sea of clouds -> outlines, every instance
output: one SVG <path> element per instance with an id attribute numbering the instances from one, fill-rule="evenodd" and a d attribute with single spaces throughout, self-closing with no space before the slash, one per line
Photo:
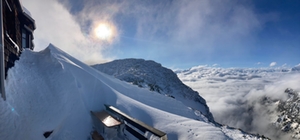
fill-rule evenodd
<path id="1" fill-rule="evenodd" d="M 206 99 L 207 103 L 217 122 L 238 128 L 240 128 L 248 132 L 263 134 L 273 139 L 288 139 L 290 137 L 280 131 L 276 130 L 272 123 L 276 121 L 276 105 L 272 104 L 268 105 L 261 105 L 262 98 L 266 96 L 274 100 L 280 99 L 284 100 L 288 98 L 284 93 L 285 89 L 290 88 L 300 92 L 300 72 L 296 71 L 292 71 L 288 68 L 263 68 L 249 69 L 227 68 L 220 68 L 204 66 L 197 66 L 188 70 L 176 71 L 179 78 L 187 85 L 199 92 L 200 95 Z"/>

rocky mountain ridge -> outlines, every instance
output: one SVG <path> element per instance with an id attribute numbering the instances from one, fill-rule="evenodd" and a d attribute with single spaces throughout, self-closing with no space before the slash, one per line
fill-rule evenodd
<path id="1" fill-rule="evenodd" d="M 292 89 L 288 88 L 287 88 L 284 93 L 285 93 L 288 95 L 288 99 L 284 101 L 280 100 L 274 102 L 278 104 L 277 108 L 278 116 L 276 122 L 274 122 L 274 125 L 282 131 L 287 133 L 291 133 L 292 134 L 292 138 L 299 139 L 300 139 L 300 98 L 299 96 L 300 92 L 298 92 Z"/>
<path id="2" fill-rule="evenodd" d="M 108 63 L 102 64 L 93 65 L 92 67 L 106 74 L 111 75 L 120 80 L 125 81 L 138 86 L 142 88 L 146 88 L 152 91 L 162 94 L 171 98 L 175 98 L 176 100 L 180 101 L 193 109 L 200 112 L 207 117 L 210 121 L 214 122 L 213 117 L 207 105 L 205 100 L 195 91 L 181 82 L 181 81 L 173 71 L 162 66 L 162 65 L 150 60 L 136 59 L 125 59 L 123 60 L 116 60 Z"/>

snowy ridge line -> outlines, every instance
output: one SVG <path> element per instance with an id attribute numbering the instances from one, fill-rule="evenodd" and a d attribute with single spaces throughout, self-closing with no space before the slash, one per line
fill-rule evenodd
<path id="1" fill-rule="evenodd" d="M 99 71 L 112 76 L 116 78 L 129 83 L 137 86 L 141 88 L 145 88 L 156 93 L 172 98 L 182 103 L 196 111 L 196 110 L 200 112 L 210 121 L 214 122 L 213 116 L 210 112 L 209 108 L 206 103 L 205 99 L 202 98 L 199 93 L 182 83 L 175 73 L 171 70 L 162 66 L 162 65 L 151 60 L 147 60 L 130 58 L 129 59 L 117 60 L 110 62 L 102 64 L 93 65 L 92 67 Z"/>

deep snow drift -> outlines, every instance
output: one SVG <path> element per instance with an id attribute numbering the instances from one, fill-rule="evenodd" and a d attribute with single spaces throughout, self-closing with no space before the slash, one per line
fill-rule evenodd
<path id="1" fill-rule="evenodd" d="M 6 88 L 7 98 L 6 102 L 0 99 L 0 139 L 11 140 L 25 139 L 36 140 L 45 139 L 42 133 L 54 130 L 48 139 L 58 140 L 61 139 L 76 139 L 81 140 L 88 139 L 93 125 L 91 120 L 90 111 L 99 111 L 105 108 L 102 104 L 107 104 L 112 105 L 131 116 L 140 120 L 151 126 L 166 132 L 169 139 L 257 139 L 257 137 L 243 133 L 239 130 L 233 129 L 223 126 L 219 127 L 212 123 L 208 122 L 206 117 L 194 111 L 177 100 L 136 87 L 95 70 L 70 56 L 52 45 L 48 45 L 50 46 L 41 52 L 33 52 L 29 50 L 25 50 L 22 54 L 20 60 L 16 62 L 15 67 L 9 70 L 7 79 L 5 84 Z"/>

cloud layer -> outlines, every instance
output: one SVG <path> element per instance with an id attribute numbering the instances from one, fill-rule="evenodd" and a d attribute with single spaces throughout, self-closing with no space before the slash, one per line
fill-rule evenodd
<path id="1" fill-rule="evenodd" d="M 280 68 L 250 69 L 227 69 L 203 66 L 197 66 L 199 67 L 194 67 L 189 70 L 183 71 L 178 73 L 178 77 L 186 84 L 199 92 L 200 95 L 205 98 L 215 118 L 215 120 L 221 123 L 240 128 L 246 131 L 256 133 L 263 134 L 273 139 L 284 138 L 286 139 L 284 134 L 270 127 L 270 122 L 276 122 L 276 114 L 273 113 L 275 106 L 269 105 L 261 105 L 261 97 L 267 96 L 273 99 L 286 99 L 284 92 L 286 88 L 291 88 L 300 91 L 300 74 L 297 72 L 286 72 L 291 70 L 287 68 Z"/>

